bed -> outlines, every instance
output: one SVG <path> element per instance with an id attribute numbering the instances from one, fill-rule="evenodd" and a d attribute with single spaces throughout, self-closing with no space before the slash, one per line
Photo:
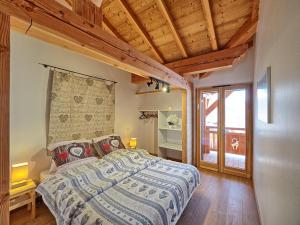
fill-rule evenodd
<path id="1" fill-rule="evenodd" d="M 42 195 L 43 200 L 55 217 L 57 224 L 62 225 L 109 225 L 113 224 L 128 225 L 171 225 L 175 224 L 179 218 L 200 181 L 200 176 L 198 171 L 194 166 L 171 161 L 150 155 L 147 151 L 141 149 L 133 150 L 122 149 L 111 152 L 100 159 L 93 157 L 79 160 L 62 166 L 54 175 L 50 176 L 37 187 L 37 192 Z"/>

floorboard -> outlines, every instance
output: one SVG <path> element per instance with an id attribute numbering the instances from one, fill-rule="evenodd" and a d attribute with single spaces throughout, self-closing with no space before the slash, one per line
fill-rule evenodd
<path id="1" fill-rule="evenodd" d="M 201 184 L 195 192 L 178 222 L 177 225 L 259 225 L 259 221 L 255 199 L 251 181 L 243 178 L 238 178 L 227 175 L 221 175 L 213 172 L 201 171 Z M 37 217 L 33 220 L 30 219 L 30 213 L 24 208 L 18 209 L 12 212 L 10 217 L 11 225 L 56 225 L 55 220 L 45 205 L 40 200 L 37 205 Z"/>

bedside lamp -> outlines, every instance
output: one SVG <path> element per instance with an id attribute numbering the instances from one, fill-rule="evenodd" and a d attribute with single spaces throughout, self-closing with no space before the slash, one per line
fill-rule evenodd
<path id="1" fill-rule="evenodd" d="M 20 187 L 26 185 L 28 180 L 28 162 L 23 162 L 25 163 L 21 163 L 12 165 L 11 172 L 11 187 L 14 188 Z"/>
<path id="2" fill-rule="evenodd" d="M 135 149 L 137 145 L 137 139 L 136 138 L 132 138 L 131 137 L 130 142 L 129 144 L 130 148 Z"/>

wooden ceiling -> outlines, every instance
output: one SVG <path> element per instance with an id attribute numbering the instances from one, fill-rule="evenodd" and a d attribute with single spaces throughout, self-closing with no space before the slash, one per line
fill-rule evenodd
<path id="1" fill-rule="evenodd" d="M 223 48 L 246 22 L 251 17 L 254 4 L 253 0 L 153 0 L 104 0 L 102 4 L 105 27 L 104 28 L 111 32 L 112 31 L 115 35 L 128 43 L 138 50 L 157 60 L 162 63 L 170 63 L 185 58 L 196 56 Z"/>
<path id="2" fill-rule="evenodd" d="M 87 18 L 92 23 L 100 26 L 106 31 L 112 34 L 119 39 L 127 43 L 138 51 L 165 65 L 182 76 L 191 75 L 201 78 L 207 77 L 214 71 L 230 67 L 239 62 L 242 56 L 244 56 L 255 34 L 258 20 L 258 12 L 259 0 L 98 0 L 101 6 L 96 12 L 94 7 L 89 7 L 93 12 L 81 10 L 86 5 L 95 3 L 96 0 L 55 0 L 69 5 L 77 14 Z M 236 51 L 224 51 L 222 50 L 238 47 Z M 132 79 L 136 81 L 144 82 L 148 79 Z M 96 15 L 102 17 L 97 23 Z M 92 18 L 88 17 L 92 14 Z"/>
<path id="3" fill-rule="evenodd" d="M 101 52 L 99 57 L 105 62 L 133 73 L 133 81 L 136 83 L 148 81 L 149 76 L 184 87 L 188 86 L 188 81 L 182 77 L 192 75 L 201 78 L 207 77 L 214 71 L 231 67 L 239 61 L 248 49 L 255 34 L 258 21 L 258 12 L 259 0 L 52 0 L 53 11 L 60 11 L 59 15 L 55 15 L 55 22 L 59 19 L 68 24 L 73 22 L 66 18 L 71 17 L 83 24 L 76 23 L 79 29 L 89 30 L 91 36 L 97 36 L 97 40 L 91 42 L 81 37 L 74 34 L 70 34 L 72 40 L 80 39 L 79 44 L 84 47 L 88 46 Z M 28 14 L 29 8 L 33 7 L 32 1 L 39 7 L 47 7 L 47 0 L 20 0 L 20 4 L 6 0 L 0 0 L 5 13 L 12 8 L 19 7 L 22 12 L 8 12 L 30 22 L 29 28 L 25 30 L 26 25 L 21 25 L 27 35 L 29 30 L 35 26 L 32 22 L 32 18 L 36 17 L 37 22 L 48 26 L 48 21 L 44 21 L 34 13 Z M 114 50 L 109 51 L 105 47 L 108 43 Z M 137 74 L 146 79 L 134 79 Z M 53 26 L 55 31 L 62 28 Z M 48 40 L 47 35 L 43 35 L 43 39 Z M 128 59 L 131 63 L 128 68 Z M 39 38 L 42 34 L 36 34 Z M 66 42 L 59 44 L 64 46 Z M 158 73 L 153 71 L 157 69 Z M 107 33 L 111 33 L 114 37 Z"/>

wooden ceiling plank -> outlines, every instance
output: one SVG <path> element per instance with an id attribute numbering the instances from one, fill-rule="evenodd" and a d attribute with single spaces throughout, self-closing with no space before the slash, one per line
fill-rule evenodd
<path id="1" fill-rule="evenodd" d="M 212 16 L 209 0 L 201 0 L 201 2 L 204 14 L 207 24 L 207 28 L 210 41 L 212 49 L 214 50 L 218 50 L 218 45 L 215 30 L 213 21 Z"/>
<path id="2" fill-rule="evenodd" d="M 125 40 L 118 32 L 108 20 L 104 17 L 103 18 L 103 26 L 105 26 L 107 30 L 109 30 L 110 33 L 113 34 L 113 35 L 121 40 L 126 42 Z"/>
<path id="3" fill-rule="evenodd" d="M 253 22 L 251 18 L 233 35 L 233 36 L 230 40 L 225 46 L 225 48 L 230 48 L 235 47 L 239 45 L 245 44 L 250 41 L 253 36 L 255 35 L 258 22 L 258 21 L 257 17 Z"/>
<path id="4" fill-rule="evenodd" d="M 127 15 L 130 21 L 136 28 L 139 33 L 150 47 L 152 50 L 152 51 L 160 62 L 163 63 L 164 61 L 164 59 L 162 55 L 156 47 L 147 31 L 145 30 L 133 11 L 125 0 L 118 0 L 118 1 Z"/>
<path id="5" fill-rule="evenodd" d="M 191 89 L 188 83 L 184 78 L 168 68 L 147 56 L 137 51 L 133 47 L 109 34 L 99 27 L 92 24 L 87 20 L 75 14 L 65 7 L 54 1 L 50 3 L 48 0 L 17 0 L 19 1 L 0 0 L 0 11 L 7 14 L 21 18 L 22 20 L 29 21 L 40 26 L 42 31 L 47 30 L 48 33 L 58 36 L 67 37 L 68 41 L 95 53 L 102 61 L 106 63 L 127 71 L 145 76 L 151 76 L 182 88 Z"/>
<path id="6" fill-rule="evenodd" d="M 201 55 L 193 57 L 188 58 L 165 64 L 168 67 L 174 70 L 176 70 L 176 68 L 179 68 L 185 66 L 195 65 L 203 63 L 205 63 L 213 61 L 221 60 L 225 58 L 234 58 L 238 57 L 242 54 L 248 49 L 248 45 L 244 44 L 236 47 L 222 50 L 216 51 Z"/>
<path id="7" fill-rule="evenodd" d="M 178 47 L 179 47 L 180 50 L 183 57 L 185 58 L 189 57 L 188 56 L 187 52 L 183 44 L 183 42 L 178 32 L 174 23 L 171 15 L 164 0 L 157 0 L 157 3 L 160 8 L 162 13 L 164 17 L 167 21 L 172 32 Z"/>

